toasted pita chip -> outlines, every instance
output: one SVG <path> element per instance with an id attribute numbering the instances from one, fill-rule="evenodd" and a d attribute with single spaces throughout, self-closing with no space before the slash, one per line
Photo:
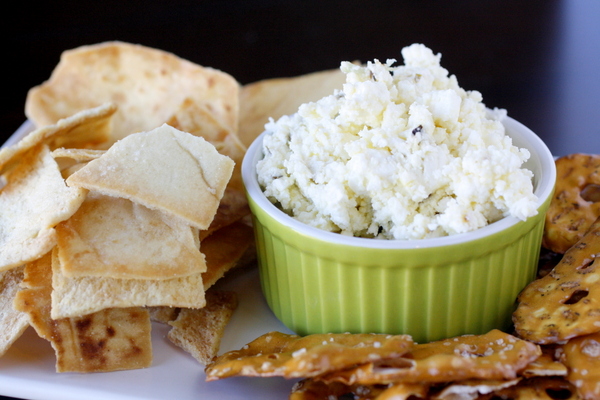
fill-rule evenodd
<path id="1" fill-rule="evenodd" d="M 59 148 L 52 151 L 52 155 L 58 165 L 64 179 L 66 179 L 75 172 L 82 167 L 88 162 L 99 157 L 104 154 L 105 150 L 91 149 L 73 149 Z"/>
<path id="2" fill-rule="evenodd" d="M 51 150 L 61 147 L 74 147 L 85 148 L 95 146 L 109 140 L 112 124 L 112 117 L 117 110 L 115 104 L 107 103 L 91 109 L 83 109 L 76 113 L 64 115 L 63 119 L 54 121 L 50 124 L 39 125 L 39 128 L 29 133 L 14 145 L 0 149 L 0 174 L 9 169 L 17 162 L 24 153 L 41 144 L 46 144 Z"/>
<path id="3" fill-rule="evenodd" d="M 212 381 L 234 376 L 260 376 L 264 377 L 279 376 L 287 378 L 305 378 L 314 377 L 328 372 L 345 369 L 355 365 L 377 360 L 382 360 L 399 357 L 408 351 L 413 345 L 412 339 L 406 335 L 364 334 L 314 334 L 303 337 L 279 332 L 270 332 L 261 336 L 245 346 L 240 350 L 228 352 L 216 358 L 206 369 L 206 381 Z"/>
<path id="4" fill-rule="evenodd" d="M 336 89 L 342 89 L 345 79 L 345 74 L 339 69 L 333 69 L 290 78 L 282 78 L 268 79 L 245 85 L 240 90 L 240 121 L 238 135 L 243 144 L 249 147 L 256 137 L 264 131 L 264 126 L 270 118 L 277 119 L 282 116 L 295 113 L 301 104 L 318 100 L 325 96 L 333 94 Z"/>
<path id="5" fill-rule="evenodd" d="M 207 270 L 202 274 L 205 290 L 212 286 L 230 270 L 236 267 L 246 252 L 254 243 L 254 238 L 253 229 L 244 223 L 236 222 L 218 230 L 202 242 L 202 250 L 206 257 Z"/>
<path id="6" fill-rule="evenodd" d="M 241 176 L 241 166 L 243 158 L 246 152 L 246 148 L 239 139 L 234 131 L 218 120 L 216 115 L 212 113 L 206 103 L 199 104 L 188 98 L 184 102 L 179 110 L 167 121 L 168 125 L 180 130 L 203 138 L 215 146 L 219 153 L 228 156 L 235 162 L 235 166 L 228 187 L 241 191 L 245 190 Z"/>
<path id="7" fill-rule="evenodd" d="M 214 232 L 228 225 L 241 220 L 250 215 L 250 210 L 246 196 L 244 192 L 229 188 L 226 189 L 217 209 L 215 216 L 208 229 L 200 231 L 200 240 L 204 239 Z"/>
<path id="8" fill-rule="evenodd" d="M 52 151 L 52 155 L 55 159 L 66 158 L 74 161 L 78 163 L 88 162 L 99 157 L 105 153 L 105 150 L 91 149 L 82 149 L 66 148 L 62 147 L 56 149 Z"/>
<path id="9" fill-rule="evenodd" d="M 207 229 L 212 221 L 231 175 L 234 163 L 231 159 L 218 153 L 212 145 L 202 138 L 185 133 L 167 125 L 164 125 L 151 131 L 128 136 L 116 143 L 99 158 L 91 161 L 67 179 L 67 185 L 94 190 L 107 195 L 126 198 L 152 209 L 160 210 L 175 215 L 199 229 Z"/>
<path id="10" fill-rule="evenodd" d="M 22 158 L 18 165 L 6 175 L 8 184 L 0 190 L 0 271 L 9 269 L 39 258 L 55 246 L 56 242 L 56 233 L 53 227 L 58 223 L 70 217 L 78 208 L 85 198 L 85 190 L 80 188 L 70 188 L 66 186 L 56 163 L 52 157 L 47 145 L 40 145 L 23 154 Z"/>
<path id="11" fill-rule="evenodd" d="M 561 260 L 551 272 L 545 276 L 530 283 L 518 296 L 518 305 L 513 315 L 513 320 L 517 334 L 524 339 L 540 344 L 559 343 L 575 337 L 600 331 L 600 261 L 600 217 L 590 228 L 583 238 L 567 251 Z"/>
<path id="12" fill-rule="evenodd" d="M 164 122 L 168 125 L 180 130 L 203 138 L 213 144 L 222 142 L 230 135 L 234 135 L 237 130 L 237 126 L 232 126 L 219 119 L 221 118 L 210 109 L 210 103 L 203 99 L 195 99 L 187 97 L 183 101 L 170 117 Z"/>
<path id="13" fill-rule="evenodd" d="M 52 280 L 52 318 L 56 319 L 70 317 L 92 313 L 103 309 L 116 308 L 162 306 L 192 308 L 201 308 L 206 306 L 201 273 L 180 278 L 158 280 L 142 279 L 118 279 L 102 277 L 86 277 L 66 278 L 61 271 L 60 262 L 55 249 L 52 264 L 53 271 Z"/>
<path id="14" fill-rule="evenodd" d="M 416 345 L 403 357 L 389 361 L 371 362 L 343 371 L 337 371 L 318 378 L 327 382 L 341 382 L 348 385 L 357 384 L 369 385 L 402 382 L 438 383 L 469 379 L 482 379 L 491 380 L 516 379 L 522 370 L 541 355 L 540 347 L 498 330 L 492 330 L 484 335 L 467 335 Z"/>
<path id="15" fill-rule="evenodd" d="M 58 251 L 62 274 L 66 277 L 105 277 L 119 279 L 170 279 L 202 273 L 206 271 L 205 257 L 200 251 L 196 240 L 198 233 L 186 223 L 163 212 L 149 209 L 126 199 L 102 195 L 91 191 L 78 210 L 72 217 L 56 226 Z"/>
<path id="16" fill-rule="evenodd" d="M 182 308 L 176 319 L 168 323 L 173 327 L 168 333 L 169 340 L 190 354 L 201 364 L 207 365 L 218 353 L 225 329 L 237 305 L 237 296 L 235 292 L 225 291 L 211 291 L 206 291 L 206 306 L 200 309 L 192 309 Z"/>
<path id="17" fill-rule="evenodd" d="M 200 66 L 161 50 L 123 42 L 111 41 L 72 49 L 64 52 L 48 81 L 31 89 L 27 95 L 25 110 L 27 117 L 38 125 L 50 124 L 82 109 L 94 107 L 106 101 L 117 103 L 119 110 L 115 116 L 113 137 L 115 141 L 132 133 L 154 129 L 167 121 L 187 97 L 207 104 L 211 112 L 232 129 L 238 126 L 239 100 L 239 83 L 230 75 L 212 68 Z"/>
<path id="18" fill-rule="evenodd" d="M 49 340 L 56 353 L 56 372 L 104 372 L 148 367 L 152 364 L 151 327 L 148 311 L 138 308 L 110 309 L 87 315 L 56 320 L 50 317 L 52 284 L 51 253 L 25 266 L 24 289 L 17 293 L 15 300 L 15 308 L 27 314 L 30 322 L 40 337 Z"/>
<path id="19" fill-rule="evenodd" d="M 177 307 L 159 306 L 154 306 L 150 307 L 147 307 L 152 321 L 161 323 L 165 324 L 176 319 L 181 309 L 181 308 Z"/>
<path id="20" fill-rule="evenodd" d="M 23 277 L 23 265 L 6 271 L 0 272 L 0 358 L 22 334 L 29 325 L 27 314 L 14 309 L 13 304 L 14 299 L 19 289 L 19 285 Z"/>
<path id="21" fill-rule="evenodd" d="M 588 400 L 596 399 L 600 398 L 600 332 L 575 338 L 568 341 L 563 347 L 563 351 L 562 360 L 569 370 L 566 379 L 576 387 L 581 398 Z"/>

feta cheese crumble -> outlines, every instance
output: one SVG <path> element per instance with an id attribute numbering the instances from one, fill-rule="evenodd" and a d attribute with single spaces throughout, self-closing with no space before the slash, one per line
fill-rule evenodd
<path id="1" fill-rule="evenodd" d="M 440 65 L 441 57 L 422 44 L 414 44 L 401 50 L 405 65 L 396 66 L 393 58 L 384 63 L 375 60 L 364 65 L 342 62 L 341 69 L 347 76 L 342 89 L 315 102 L 303 104 L 296 113 L 267 122 L 263 145 L 264 158 L 257 164 L 258 181 L 269 200 L 293 217 L 311 226 L 346 235 L 387 239 L 418 239 L 442 236 L 471 231 L 509 215 L 523 220 L 536 214 L 537 197 L 533 194 L 532 173 L 521 166 L 529 157 L 529 151 L 514 146 L 501 121 L 506 114 L 504 110 L 487 110 L 479 92 L 462 90 L 455 77 Z"/>

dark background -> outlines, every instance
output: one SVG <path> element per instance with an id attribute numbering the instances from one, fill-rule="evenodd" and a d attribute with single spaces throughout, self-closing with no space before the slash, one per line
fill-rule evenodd
<path id="1" fill-rule="evenodd" d="M 25 119 L 23 111 L 27 89 L 48 79 L 63 50 L 108 40 L 121 40 L 163 49 L 202 65 L 218 68 L 233 75 L 242 83 L 280 76 L 292 76 L 324 69 L 337 68 L 340 61 L 396 58 L 401 63 L 400 48 L 419 41 L 442 55 L 442 65 L 457 76 L 462 87 L 481 91 L 487 106 L 505 108 L 511 116 L 527 125 L 539 135 L 556 155 L 574 152 L 600 152 L 600 128 L 596 122 L 599 107 L 600 77 L 600 3 L 596 0 L 535 0 L 391 1 L 380 0 L 362 1 L 216 0 L 194 1 L 108 1 L 95 2 L 71 1 L 17 4 L 17 13 L 4 14 L 4 49 L 2 61 L 4 81 L 0 111 L 0 141 L 4 141 Z"/>

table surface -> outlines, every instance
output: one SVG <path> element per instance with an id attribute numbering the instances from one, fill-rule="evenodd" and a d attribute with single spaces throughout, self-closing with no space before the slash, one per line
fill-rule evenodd
<path id="1" fill-rule="evenodd" d="M 570 0 L 435 1 L 349 0 L 344 1 L 312 0 L 297 2 L 281 0 L 207 0 L 195 2 L 150 0 L 126 2 L 107 0 L 92 3 L 78 1 L 44 2 L 33 7 L 26 3 L 15 5 L 17 11 L 6 15 L 2 65 L 6 75 L 3 81 L 0 112 L 0 143 L 10 136 L 26 118 L 23 110 L 28 89 L 48 79 L 63 50 L 108 40 L 121 40 L 167 50 L 196 63 L 220 69 L 231 74 L 243 84 L 266 78 L 297 75 L 337 67 L 342 60 L 401 59 L 400 48 L 417 41 L 442 54 L 442 63 L 465 89 L 481 91 L 486 106 L 505 108 L 509 115 L 527 125 L 543 139 L 556 156 L 577 152 L 600 153 L 600 127 L 596 121 L 600 108 L 600 23 L 600 3 L 596 0 Z"/>

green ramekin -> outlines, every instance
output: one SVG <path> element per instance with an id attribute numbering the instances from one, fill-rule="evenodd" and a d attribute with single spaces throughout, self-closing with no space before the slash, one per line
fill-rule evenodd
<path id="1" fill-rule="evenodd" d="M 265 197 L 256 178 L 255 164 L 262 156 L 262 134 L 249 148 L 242 166 L 242 173 L 253 217 L 262 290 L 269 306 L 277 317 L 289 328 L 300 335 L 331 332 L 410 334 L 416 342 L 426 342 L 464 334 L 481 334 L 493 329 L 508 329 L 517 295 L 535 276 L 538 262 L 545 214 L 550 202 L 556 177 L 554 159 L 545 144 L 529 129 L 508 116 L 503 122 L 515 145 L 529 149 L 531 156 L 524 166 L 534 172 L 534 190 L 539 199 L 538 214 L 524 221 L 508 217 L 473 232 L 432 239 L 412 240 L 379 240 L 349 237 L 307 226 L 282 212 Z"/>

